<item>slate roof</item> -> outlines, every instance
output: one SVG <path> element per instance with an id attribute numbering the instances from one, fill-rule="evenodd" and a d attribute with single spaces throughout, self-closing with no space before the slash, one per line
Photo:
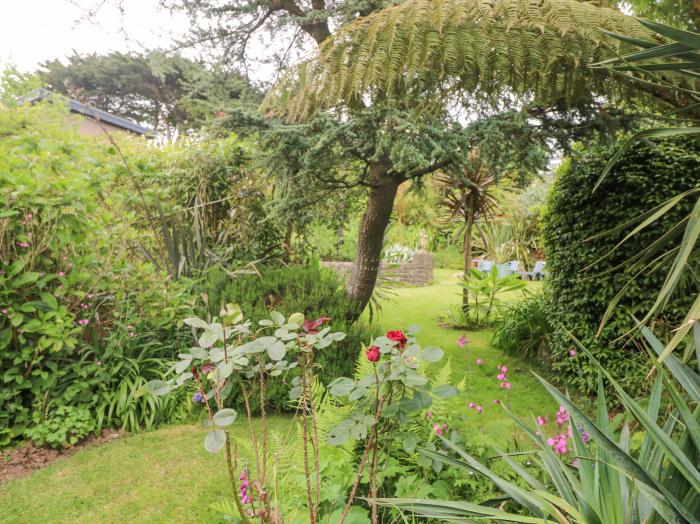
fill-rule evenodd
<path id="1" fill-rule="evenodd" d="M 71 112 L 77 113 L 88 117 L 140 135 L 153 135 L 154 131 L 147 127 L 140 125 L 122 117 L 113 114 L 87 105 L 73 99 L 69 99 L 69 108 Z M 53 91 L 43 88 L 39 88 L 23 100 L 24 103 L 33 103 L 44 100 L 50 100 L 54 95 Z"/>

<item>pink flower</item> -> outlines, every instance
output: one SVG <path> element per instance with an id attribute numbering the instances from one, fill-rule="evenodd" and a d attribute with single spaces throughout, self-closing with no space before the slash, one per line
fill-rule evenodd
<path id="1" fill-rule="evenodd" d="M 564 424 L 569 421 L 569 415 L 564 406 L 560 406 L 558 411 L 556 414 L 556 422 L 560 427 Z"/>
<path id="2" fill-rule="evenodd" d="M 577 351 L 573 349 L 572 348 L 569 352 L 569 355 L 573 357 L 577 355 Z"/>
<path id="3" fill-rule="evenodd" d="M 476 364 L 479 366 L 481 366 L 483 364 L 483 360 L 481 358 L 477 358 L 476 360 Z"/>
<path id="4" fill-rule="evenodd" d="M 544 417 L 540 416 L 538 416 L 536 420 L 538 425 L 540 426 L 544 426 L 545 422 L 546 422 Z"/>
<path id="5" fill-rule="evenodd" d="M 497 404 L 496 405 L 500 403 L 500 400 L 496 399 L 494 399 L 493 402 L 493 404 Z"/>
<path id="6" fill-rule="evenodd" d="M 89 320 L 87 319 L 81 319 L 77 321 L 78 324 L 83 326 L 87 326 L 89 324 Z"/>
<path id="7" fill-rule="evenodd" d="M 29 243 L 25 242 L 18 242 L 19 247 L 23 248 L 27 248 L 29 247 Z"/>
<path id="8" fill-rule="evenodd" d="M 504 388 L 508 390 L 511 389 L 511 383 L 509 382 L 505 382 L 503 385 Z"/>
<path id="9" fill-rule="evenodd" d="M 506 366 L 502 366 L 500 369 L 503 374 L 504 372 L 504 374 L 508 372 L 508 368 Z"/>
<path id="10" fill-rule="evenodd" d="M 463 348 L 468 341 L 465 334 L 462 334 L 459 338 L 457 342 L 459 346 Z"/>
<path id="11" fill-rule="evenodd" d="M 483 412 L 483 407 L 481 405 L 477 405 L 476 407 L 476 411 L 480 414 Z"/>
<path id="12" fill-rule="evenodd" d="M 3 308 L 0 312 L 4 315 L 8 315 L 8 310 L 7 308 Z"/>
<path id="13" fill-rule="evenodd" d="M 434 432 L 439 436 L 442 436 L 443 432 L 448 428 L 447 424 L 441 424 L 443 425 L 438 424 L 434 424 L 433 427 Z"/>
<path id="14" fill-rule="evenodd" d="M 65 277 L 66 273 L 62 271 L 61 271 L 56 274 L 60 277 Z"/>
<path id="15" fill-rule="evenodd" d="M 432 411 L 428 411 L 426 414 L 426 418 L 432 418 L 433 416 L 433 415 Z"/>
<path id="16" fill-rule="evenodd" d="M 468 407 L 472 409 L 475 407 L 475 403 L 473 402 L 469 402 L 469 403 Z"/>
<path id="17" fill-rule="evenodd" d="M 128 337 L 134 337 L 135 335 L 135 333 L 130 331 L 129 333 L 128 331 Z"/>
<path id="18" fill-rule="evenodd" d="M 87 294 L 88 301 L 89 300 L 93 300 L 91 299 L 95 296 L 92 294 Z"/>
<path id="19" fill-rule="evenodd" d="M 204 364 L 201 367 L 201 372 L 205 374 L 207 374 L 213 371 L 214 371 L 215 367 L 213 363 L 209 362 Z"/>
<path id="20" fill-rule="evenodd" d="M 497 375 L 497 379 L 500 381 L 504 381 L 506 379 L 506 375 L 504 373 L 500 373 Z"/>
<path id="21" fill-rule="evenodd" d="M 568 446 L 567 448 L 568 439 L 566 434 L 559 434 L 552 437 L 547 440 L 547 444 L 552 447 L 555 453 L 560 455 L 568 453 Z"/>

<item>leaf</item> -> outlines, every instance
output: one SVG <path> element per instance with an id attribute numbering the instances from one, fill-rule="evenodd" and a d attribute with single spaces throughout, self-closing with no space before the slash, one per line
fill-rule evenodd
<path id="1" fill-rule="evenodd" d="M 219 429 L 215 429 L 208 432 L 204 440 L 204 446 L 205 450 L 211 453 L 216 453 L 220 451 L 224 446 L 226 442 L 226 435 L 224 431 Z"/>
<path id="2" fill-rule="evenodd" d="M 55 297 L 51 294 L 46 292 L 40 292 L 39 295 L 43 303 L 47 305 L 51 310 L 56 310 L 58 307 L 58 302 Z"/>
<path id="3" fill-rule="evenodd" d="M 409 433 L 404 436 L 402 443 L 404 450 L 408 453 L 413 453 L 415 450 L 418 443 L 418 438 L 414 433 Z"/>
<path id="4" fill-rule="evenodd" d="M 200 337 L 198 343 L 201 348 L 208 348 L 212 346 L 218 339 L 217 333 L 210 331 L 204 331 Z"/>
<path id="5" fill-rule="evenodd" d="M 274 361 L 279 361 L 283 359 L 286 355 L 286 347 L 282 341 L 277 340 L 277 341 L 273 343 L 267 347 L 267 352 L 270 359 Z"/>
<path id="6" fill-rule="evenodd" d="M 303 314 L 298 312 L 294 313 L 289 317 L 288 322 L 290 324 L 295 324 L 300 327 L 303 323 L 305 318 Z"/>
<path id="7" fill-rule="evenodd" d="M 176 382 L 178 386 L 181 385 L 194 376 L 191 372 L 187 372 L 182 374 L 177 377 Z"/>
<path id="8" fill-rule="evenodd" d="M 147 383 L 147 387 L 150 393 L 156 396 L 163 396 L 170 392 L 174 387 L 168 382 L 161 380 L 154 380 Z"/>
<path id="9" fill-rule="evenodd" d="M 175 368 L 176 373 L 181 373 L 187 369 L 190 365 L 193 359 L 189 358 L 184 358 L 176 363 Z"/>
<path id="10" fill-rule="evenodd" d="M 183 322 L 187 325 L 197 328 L 206 329 L 209 327 L 208 323 L 201 319 L 196 317 L 191 317 L 183 320 Z"/>
<path id="11" fill-rule="evenodd" d="M 421 358 L 427 362 L 436 362 L 442 359 L 444 355 L 444 353 L 442 349 L 438 347 L 429 346 L 424 349 L 422 353 Z"/>
<path id="12" fill-rule="evenodd" d="M 347 395 L 351 392 L 355 385 L 354 381 L 348 378 L 344 377 L 340 377 L 329 384 L 328 387 L 331 394 L 335 396 L 343 396 Z"/>
<path id="13" fill-rule="evenodd" d="M 456 396 L 459 394 L 459 390 L 456 387 L 446 384 L 440 385 L 432 389 L 432 393 L 438 397 L 447 398 Z"/>
<path id="14" fill-rule="evenodd" d="M 278 326 L 283 326 L 285 323 L 285 316 L 280 313 L 276 311 L 271 311 L 270 313 L 270 317 L 274 324 Z"/>
<path id="15" fill-rule="evenodd" d="M 220 410 L 214 414 L 213 419 L 215 425 L 221 427 L 225 427 L 233 424 L 237 417 L 237 413 L 234 409 L 230 408 L 225 408 Z"/>

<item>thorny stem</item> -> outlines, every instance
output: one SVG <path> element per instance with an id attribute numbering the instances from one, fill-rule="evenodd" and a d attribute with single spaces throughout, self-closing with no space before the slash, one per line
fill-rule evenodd
<path id="1" fill-rule="evenodd" d="M 376 473 L 378 461 L 378 428 L 379 422 L 378 418 L 372 428 L 373 432 L 373 454 L 370 475 L 370 494 L 372 499 L 370 503 L 371 511 L 371 520 L 372 524 L 377 524 L 378 522 L 377 506 L 376 502 L 377 490 Z M 376 363 L 374 363 L 373 367 L 375 378 L 376 387 L 375 406 L 375 411 L 378 411 L 379 407 L 379 381 Z"/>
<path id="2" fill-rule="evenodd" d="M 307 419 L 308 413 L 307 387 L 305 370 L 302 366 L 301 383 L 302 388 L 301 399 L 303 403 L 302 423 L 303 437 L 303 443 L 304 467 L 306 483 L 307 498 L 311 524 L 316 524 L 315 504 L 311 492 L 311 482 L 309 469 L 308 452 L 308 423 Z"/>
<path id="3" fill-rule="evenodd" d="M 359 464 L 355 479 L 352 487 L 351 492 L 338 524 L 343 524 L 347 516 L 354 501 L 360 483 L 363 470 L 369 456 L 370 451 L 374 445 L 374 439 L 375 433 L 372 433 L 366 445 L 363 455 Z M 386 399 L 384 397 L 380 397 L 375 414 L 375 424 L 378 424 L 383 405 Z"/>
<path id="4" fill-rule="evenodd" d="M 226 430 L 226 443 L 225 447 L 226 451 L 226 458 L 228 473 L 235 503 L 241 517 L 244 523 L 248 524 L 249 522 L 239 496 L 238 490 L 235 478 L 234 468 L 231 451 L 231 441 L 229 432 Z"/>
<path id="5" fill-rule="evenodd" d="M 262 458 L 260 483 L 261 489 L 261 494 L 265 507 L 266 512 L 268 516 L 270 515 L 269 494 L 265 491 L 266 481 L 267 444 L 266 412 L 265 409 L 265 369 L 262 356 L 258 356 L 259 368 L 260 402 L 261 418 Z"/>
<path id="6" fill-rule="evenodd" d="M 247 420 L 255 454 L 256 470 L 256 475 L 259 479 L 260 475 L 260 463 L 258 449 L 257 437 L 252 425 L 252 415 L 250 406 L 249 397 L 244 383 L 241 389 L 244 399 L 245 406 L 246 408 Z"/>

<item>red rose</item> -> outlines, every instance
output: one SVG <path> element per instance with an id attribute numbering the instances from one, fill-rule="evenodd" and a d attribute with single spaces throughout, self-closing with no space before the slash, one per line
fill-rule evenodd
<path id="1" fill-rule="evenodd" d="M 377 362 L 380 358 L 380 350 L 378 346 L 371 346 L 371 347 L 367 349 L 366 353 L 367 359 L 371 362 Z"/>
<path id="2" fill-rule="evenodd" d="M 319 332 L 317 328 L 332 318 L 328 317 L 321 317 L 315 320 L 304 320 L 302 328 L 305 332 L 311 334 L 315 334 Z"/>
<path id="3" fill-rule="evenodd" d="M 407 338 L 402 331 L 397 330 L 395 331 L 389 331 L 386 333 L 386 337 L 393 341 L 398 342 L 401 349 L 403 349 L 407 342 Z"/>

